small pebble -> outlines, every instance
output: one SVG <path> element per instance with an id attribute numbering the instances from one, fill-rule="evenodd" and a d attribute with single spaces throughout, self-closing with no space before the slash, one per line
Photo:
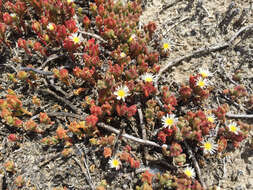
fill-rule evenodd
<path id="1" fill-rule="evenodd" d="M 253 170 L 253 165 L 251 164 L 247 164 L 246 168 L 249 174 L 251 174 Z"/>
<path id="2" fill-rule="evenodd" d="M 232 189 L 236 190 L 244 190 L 246 189 L 242 186 L 238 186 Z"/>
<path id="3" fill-rule="evenodd" d="M 198 33 L 194 30 L 191 30 L 190 34 L 191 32 L 191 36 L 194 36 Z"/>
<path id="4" fill-rule="evenodd" d="M 252 189 L 253 188 L 253 184 L 252 180 L 249 180 L 247 184 L 246 185 L 247 190 L 248 189 Z"/>

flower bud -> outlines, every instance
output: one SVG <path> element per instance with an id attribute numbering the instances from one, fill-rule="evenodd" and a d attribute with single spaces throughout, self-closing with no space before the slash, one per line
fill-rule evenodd
<path id="1" fill-rule="evenodd" d="M 96 17 L 96 24 L 98 27 L 102 26 L 103 22 L 103 20 L 101 16 L 99 15 L 97 16 Z"/>
<path id="2" fill-rule="evenodd" d="M 33 44 L 33 49 L 36 51 L 41 51 L 43 48 L 41 44 L 42 43 L 36 42 Z"/>
<path id="3" fill-rule="evenodd" d="M 36 131 L 37 125 L 37 123 L 32 120 L 28 120 L 30 121 L 25 122 L 25 130 L 30 131 Z"/>
<path id="4" fill-rule="evenodd" d="M 7 161 L 4 165 L 4 166 L 6 170 L 6 171 L 10 172 L 14 172 L 15 170 L 15 165 L 13 161 Z"/>
<path id="5" fill-rule="evenodd" d="M 95 15 L 96 15 L 97 8 L 96 4 L 92 3 L 90 5 L 90 9 L 94 16 Z"/>
<path id="6" fill-rule="evenodd" d="M 6 25 L 5 24 L 0 22 L 0 39 L 2 35 L 3 37 L 6 31 Z"/>
<path id="7" fill-rule="evenodd" d="M 17 78 L 21 80 L 23 80 L 27 79 L 28 75 L 27 72 L 23 71 L 19 71 L 17 74 Z"/>
<path id="8" fill-rule="evenodd" d="M 21 187 L 23 186 L 25 182 L 22 176 L 20 175 L 16 177 L 15 182 L 16 186 L 20 188 Z"/>
<path id="9" fill-rule="evenodd" d="M 13 126 L 18 127 L 18 128 L 22 127 L 23 123 L 21 120 L 16 117 L 12 118 L 14 119 Z"/>
<path id="10" fill-rule="evenodd" d="M 11 126 L 12 126 L 14 121 L 12 116 L 7 116 L 5 119 L 7 124 Z"/>
<path id="11" fill-rule="evenodd" d="M 19 38 L 18 41 L 18 47 L 23 48 L 28 48 L 26 47 L 27 43 L 26 45 L 26 40 L 25 40 L 21 38 Z"/>
<path id="12" fill-rule="evenodd" d="M 100 3 L 98 10 L 99 15 L 103 17 L 104 15 L 105 9 L 103 5 L 101 4 Z"/>
<path id="13" fill-rule="evenodd" d="M 92 126 L 94 127 L 98 121 L 98 120 L 97 116 L 93 115 L 88 115 L 90 116 L 87 116 L 85 120 L 87 124 L 87 125 Z"/>
<path id="14" fill-rule="evenodd" d="M 68 70 L 66 69 L 61 69 L 59 72 L 60 78 L 63 79 L 67 79 L 68 77 Z"/>
<path id="15" fill-rule="evenodd" d="M 48 124 L 52 124 L 51 120 L 46 113 L 42 113 L 41 111 L 40 116 L 40 123 Z"/>
<path id="16" fill-rule="evenodd" d="M 18 138 L 16 134 L 9 134 L 8 136 L 8 140 L 14 142 L 18 140 Z"/>
<path id="17" fill-rule="evenodd" d="M 86 29 L 87 30 L 90 24 L 90 20 L 86 15 L 83 19 L 83 22 Z"/>
<path id="18" fill-rule="evenodd" d="M 41 16 L 40 23 L 42 23 L 42 24 L 45 28 L 48 24 L 48 18 L 44 16 Z"/>
<path id="19" fill-rule="evenodd" d="M 25 13 L 26 9 L 25 3 L 18 0 L 15 5 L 15 12 L 19 15 L 23 15 Z"/>
<path id="20" fill-rule="evenodd" d="M 71 32 L 69 33 L 73 33 L 77 32 L 78 28 L 77 28 L 75 20 L 71 19 L 69 21 L 68 19 L 65 23 L 66 28 Z"/>
<path id="21" fill-rule="evenodd" d="M 3 20 L 5 24 L 10 25 L 12 24 L 13 20 L 9 13 L 4 13 L 3 16 Z"/>
<path id="22" fill-rule="evenodd" d="M 49 40 L 49 36 L 46 34 L 45 35 L 44 33 L 43 38 L 47 43 Z"/>

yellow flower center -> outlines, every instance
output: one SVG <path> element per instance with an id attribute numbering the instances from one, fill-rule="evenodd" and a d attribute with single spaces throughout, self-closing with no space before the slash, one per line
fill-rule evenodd
<path id="1" fill-rule="evenodd" d="M 164 43 L 163 45 L 163 49 L 166 50 L 169 48 L 169 44 L 168 43 Z"/>
<path id="2" fill-rule="evenodd" d="M 128 42 L 131 42 L 135 37 L 134 33 L 133 35 L 130 36 L 128 40 Z"/>
<path id="3" fill-rule="evenodd" d="M 147 82 L 152 82 L 152 77 L 146 77 L 145 80 Z"/>
<path id="4" fill-rule="evenodd" d="M 207 73 L 203 72 L 200 73 L 203 78 L 204 78 L 208 77 Z"/>
<path id="5" fill-rule="evenodd" d="M 79 43 L 80 39 L 76 36 L 74 38 L 73 36 L 73 41 L 75 44 Z"/>
<path id="6" fill-rule="evenodd" d="M 118 167 L 119 165 L 119 161 L 115 159 L 113 161 L 112 159 L 112 164 L 114 167 Z"/>
<path id="7" fill-rule="evenodd" d="M 14 19 L 17 18 L 17 15 L 13 13 L 12 15 L 11 13 L 11 17 Z"/>
<path id="8" fill-rule="evenodd" d="M 52 31 L 53 29 L 54 31 L 54 26 L 51 24 L 49 24 L 48 29 Z"/>
<path id="9" fill-rule="evenodd" d="M 118 93 L 118 96 L 122 98 L 125 97 L 125 91 L 123 90 L 118 90 L 117 95 Z"/>
<path id="10" fill-rule="evenodd" d="M 210 142 L 206 142 L 204 145 L 204 149 L 208 150 L 209 152 L 212 148 L 212 144 Z"/>
<path id="11" fill-rule="evenodd" d="M 44 39 L 45 41 L 49 41 L 49 36 L 48 35 L 44 35 Z"/>
<path id="12" fill-rule="evenodd" d="M 184 172 L 186 176 L 191 177 L 192 177 L 192 172 L 188 169 L 187 168 Z"/>
<path id="13" fill-rule="evenodd" d="M 69 4 L 73 2 L 73 0 L 67 0 L 68 5 Z"/>
<path id="14" fill-rule="evenodd" d="M 123 51 L 121 54 L 120 52 L 120 57 L 122 58 L 126 57 L 126 55 Z"/>
<path id="15" fill-rule="evenodd" d="M 198 86 L 200 87 L 204 87 L 205 86 L 205 82 L 201 80 L 199 81 L 198 82 Z"/>
<path id="16" fill-rule="evenodd" d="M 237 127 L 233 125 L 230 126 L 230 131 L 234 133 L 237 131 Z"/>
<path id="17" fill-rule="evenodd" d="M 166 125 L 170 125 L 169 126 L 173 125 L 174 121 L 173 119 L 169 118 L 167 119 L 166 120 Z"/>
<path id="18" fill-rule="evenodd" d="M 207 120 L 212 123 L 214 123 L 214 118 L 212 117 L 208 117 Z"/>

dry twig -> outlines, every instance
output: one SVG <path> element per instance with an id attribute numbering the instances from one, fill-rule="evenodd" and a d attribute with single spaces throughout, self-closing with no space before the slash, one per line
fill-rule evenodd
<path id="1" fill-rule="evenodd" d="M 185 11 L 189 11 L 193 8 L 194 0 L 188 0 L 188 3 L 186 7 L 185 6 Z"/>
<path id="2" fill-rule="evenodd" d="M 167 33 L 171 31 L 171 30 L 177 26 L 190 18 L 188 15 L 187 17 L 183 18 L 178 22 L 176 23 L 172 26 L 166 31 Z"/>
<path id="3" fill-rule="evenodd" d="M 96 34 L 93 34 L 88 32 L 82 31 L 78 31 L 81 33 L 92 37 L 103 42 L 103 43 L 107 43 L 107 41 L 103 39 L 103 38 Z"/>
<path id="4" fill-rule="evenodd" d="M 187 152 L 189 155 L 189 157 L 192 161 L 197 174 L 199 178 L 201 184 L 204 189 L 207 189 L 206 186 L 205 182 L 203 181 L 201 172 L 197 161 L 195 156 L 190 147 L 186 141 L 183 141 L 184 144 L 186 148 Z"/>
<path id="5" fill-rule="evenodd" d="M 250 12 L 249 9 L 244 8 L 242 11 L 242 12 L 238 20 L 235 21 L 233 25 L 234 28 L 238 28 L 244 24 L 245 23 Z"/>
<path id="6" fill-rule="evenodd" d="M 125 122 L 126 121 L 122 121 L 120 124 L 120 128 L 119 133 L 118 133 L 114 143 L 113 146 L 112 151 L 113 149 L 113 155 L 114 157 L 117 151 L 118 151 L 118 147 L 117 144 L 119 140 L 124 132 L 125 128 L 127 125 Z"/>
<path id="7" fill-rule="evenodd" d="M 161 14 L 166 10 L 173 6 L 182 1 L 183 0 L 175 0 L 175 1 L 169 4 L 166 4 L 162 6 L 162 11 L 161 9 L 160 14 Z"/>
<path id="8" fill-rule="evenodd" d="M 61 156 L 61 153 L 58 153 L 54 155 L 49 158 L 43 162 L 42 161 L 39 165 L 39 169 L 40 168 L 43 166 L 44 166 L 53 160 Z"/>
<path id="9" fill-rule="evenodd" d="M 152 141 L 140 139 L 141 138 L 137 138 L 133 136 L 129 135 L 125 133 L 124 134 L 123 132 L 122 137 L 124 137 L 128 139 L 139 143 L 145 145 L 153 146 L 161 148 L 162 147 L 158 144 Z M 114 133 L 119 134 L 120 132 L 120 131 L 110 126 L 100 122 L 101 123 L 96 124 L 100 127 L 110 131 Z"/>
<path id="10" fill-rule="evenodd" d="M 239 109 L 244 111 L 245 110 L 243 106 L 240 104 L 236 103 L 236 102 L 231 100 L 231 99 L 224 95 L 224 93 L 223 93 L 219 90 L 218 89 L 219 98 L 221 98 L 221 97 L 228 101 L 229 103 L 234 105 L 235 106 Z"/>
<path id="11" fill-rule="evenodd" d="M 40 89 L 37 91 L 43 92 L 41 93 L 45 93 L 51 95 L 62 102 L 62 103 L 67 105 L 70 109 L 76 113 L 80 113 L 80 112 L 76 106 L 74 105 L 68 100 L 64 98 L 59 96 L 52 91 L 48 89 Z"/>
<path id="12" fill-rule="evenodd" d="M 145 145 L 153 146 L 161 148 L 161 146 L 153 141 L 145 140 L 129 135 L 125 133 L 123 133 L 122 136 L 123 137 L 128 139 L 139 143 Z M 62 112 L 53 112 L 51 113 L 47 113 L 47 115 L 52 117 L 52 116 L 56 117 L 57 116 L 63 116 L 77 118 L 77 119 L 84 120 L 87 116 L 87 114 L 82 112 L 83 116 L 77 114 Z M 114 133 L 119 134 L 120 132 L 121 131 L 116 129 L 111 126 L 105 124 L 101 122 L 97 124 L 98 126 Z M 34 119 L 39 117 L 39 114 L 34 116 L 30 119 Z"/>
<path id="13" fill-rule="evenodd" d="M 53 54 L 49 56 L 46 61 L 42 63 L 42 65 L 38 68 L 41 69 L 45 67 L 46 64 L 47 66 L 47 63 L 60 57 L 61 56 L 63 55 L 61 55 Z"/>
<path id="14" fill-rule="evenodd" d="M 34 68 L 28 67 L 20 67 L 20 70 L 23 71 L 32 71 L 39 74 L 46 75 L 53 75 L 54 73 L 53 72 L 49 72 Z"/>
<path id="15" fill-rule="evenodd" d="M 70 117 L 75 118 L 80 120 L 84 120 L 87 116 L 87 114 L 83 115 L 84 116 L 80 115 L 66 112 L 50 112 L 52 113 L 48 113 L 46 114 L 50 117 L 54 117 L 58 116 L 63 117 Z M 31 118 L 33 120 L 39 117 L 39 114 L 36 115 Z"/>
<path id="16" fill-rule="evenodd" d="M 86 178 L 88 182 L 90 187 L 91 187 L 92 190 L 95 190 L 92 180 L 89 170 L 89 168 L 85 158 L 85 154 L 83 152 L 81 148 L 80 148 L 76 145 L 74 146 L 77 148 L 81 155 L 81 159 L 83 162 L 87 172 L 85 172 L 85 170 L 83 166 L 84 165 L 79 162 L 80 163 L 78 163 L 82 170 L 85 175 Z M 77 161 L 77 160 L 78 159 L 74 160 Z"/>
<path id="17" fill-rule="evenodd" d="M 92 190 L 96 190 L 95 189 L 87 173 L 86 174 L 86 170 L 83 165 L 76 157 L 72 157 L 73 160 L 78 164 L 82 171 L 85 176 L 86 180 L 87 180 L 89 185 Z"/>
<path id="18" fill-rule="evenodd" d="M 3 188 L 3 181 L 4 175 L 2 174 L 0 174 L 0 190 L 4 189 Z"/>
<path id="19" fill-rule="evenodd" d="M 177 65 L 183 61 L 189 59 L 194 58 L 192 57 L 204 55 L 209 53 L 224 49 L 228 47 L 231 47 L 235 39 L 239 37 L 242 33 L 251 28 L 253 28 L 253 24 L 252 24 L 242 28 L 232 36 L 230 40 L 227 42 L 225 42 L 209 46 L 210 47 L 204 47 L 190 53 L 184 56 L 178 58 L 172 61 L 171 61 L 160 70 L 156 77 L 156 83 L 158 83 L 159 79 L 161 78 L 162 74 L 170 68 Z M 155 85 L 157 86 L 157 84 Z"/>
<path id="20" fill-rule="evenodd" d="M 147 140 L 147 136 L 146 127 L 143 120 L 143 115 L 142 110 L 140 107 L 138 110 L 139 120 L 140 118 L 140 124 L 142 131 L 142 138 L 145 140 Z M 144 154 L 146 160 L 148 156 L 148 154 L 147 147 L 144 147 Z"/>
<path id="21" fill-rule="evenodd" d="M 239 14 L 239 9 L 237 8 L 235 8 L 235 2 L 231 2 L 225 14 L 225 17 L 224 18 L 220 23 L 218 27 L 220 28 L 223 33 L 227 33 L 227 28 L 228 26 L 236 15 Z"/>
<path id="22" fill-rule="evenodd" d="M 253 119 L 253 114 L 236 114 L 226 113 L 226 117 L 230 118 L 243 119 Z"/>

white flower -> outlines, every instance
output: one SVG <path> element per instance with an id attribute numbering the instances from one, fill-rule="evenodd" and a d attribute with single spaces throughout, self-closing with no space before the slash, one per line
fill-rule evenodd
<path id="1" fill-rule="evenodd" d="M 74 0 L 67 0 L 68 5 L 69 4 L 74 2 Z"/>
<path id="2" fill-rule="evenodd" d="M 164 44 L 163 42 L 162 48 L 166 53 L 170 48 L 170 47 L 169 43 L 165 42 Z"/>
<path id="3" fill-rule="evenodd" d="M 238 135 L 238 132 L 240 132 L 240 127 L 236 125 L 238 124 L 236 122 L 232 122 L 226 125 L 228 126 L 230 132 L 234 133 L 234 134 Z"/>
<path id="4" fill-rule="evenodd" d="M 120 167 L 121 163 L 119 159 L 115 158 L 111 158 L 109 161 L 110 166 L 111 168 L 115 168 L 117 171 Z"/>
<path id="5" fill-rule="evenodd" d="M 124 6 L 126 5 L 128 1 L 126 0 L 114 0 L 115 5 L 117 3 L 121 3 L 123 7 Z"/>
<path id="6" fill-rule="evenodd" d="M 206 116 L 208 122 L 213 123 L 215 123 L 216 118 L 214 114 L 210 114 Z"/>
<path id="7" fill-rule="evenodd" d="M 203 148 L 204 155 L 205 154 L 210 154 L 208 153 L 213 154 L 216 152 L 216 151 L 218 147 L 218 146 L 214 141 L 212 138 L 207 139 L 209 140 L 204 140 L 200 143 L 202 143 L 202 146 L 199 147 Z"/>
<path id="8" fill-rule="evenodd" d="M 163 128 L 164 127 L 170 127 L 175 124 L 178 120 L 177 117 L 176 119 L 174 114 L 168 115 L 167 113 L 167 115 L 162 117 Z"/>
<path id="9" fill-rule="evenodd" d="M 47 29 L 51 31 L 55 29 L 54 24 L 53 23 L 50 23 L 47 25 Z"/>
<path id="10" fill-rule="evenodd" d="M 130 94 L 129 95 L 129 90 L 127 86 L 119 86 L 118 88 L 117 86 L 116 92 L 115 90 L 114 95 L 116 95 L 118 100 L 119 100 L 123 99 L 121 100 L 125 101 L 125 97 L 129 96 Z"/>
<path id="11" fill-rule="evenodd" d="M 154 81 L 154 77 L 152 73 L 144 73 L 146 74 L 142 75 L 142 80 L 146 82 L 153 82 Z"/>
<path id="12" fill-rule="evenodd" d="M 199 74 L 204 78 L 206 78 L 212 76 L 212 74 L 209 70 L 204 68 L 200 68 L 199 70 Z"/>
<path id="13" fill-rule="evenodd" d="M 77 34 L 78 33 L 73 33 L 70 37 L 70 38 L 74 43 L 75 44 L 79 44 L 82 40 L 82 36 Z"/>
<path id="14" fill-rule="evenodd" d="M 190 167 L 186 167 L 184 170 L 184 174 L 189 178 L 195 178 L 195 173 L 194 169 Z"/>
<path id="15" fill-rule="evenodd" d="M 163 144 L 162 147 L 165 151 L 168 147 L 168 145 L 167 144 Z"/>
<path id="16" fill-rule="evenodd" d="M 135 38 L 136 40 L 136 35 L 134 34 L 132 34 L 129 39 L 128 42 L 130 42 L 134 40 Z"/>
<path id="17" fill-rule="evenodd" d="M 121 52 L 120 55 L 121 58 L 125 58 L 126 56 L 127 55 L 123 52 Z"/>
<path id="18" fill-rule="evenodd" d="M 16 17 L 18 16 L 14 13 L 11 13 L 10 16 L 14 19 L 18 18 Z"/>
<path id="19" fill-rule="evenodd" d="M 208 84 L 208 80 L 200 78 L 196 81 L 196 85 L 201 88 L 205 88 Z"/>

